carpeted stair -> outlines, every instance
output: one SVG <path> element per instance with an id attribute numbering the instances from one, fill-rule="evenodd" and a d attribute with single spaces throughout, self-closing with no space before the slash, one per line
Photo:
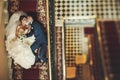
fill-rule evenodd
<path id="1" fill-rule="evenodd" d="M 24 69 L 18 65 L 13 65 L 13 74 L 12 77 L 13 75 L 13 80 L 49 80 L 48 71 L 48 63 L 46 63 L 42 65 L 43 64 L 39 62 L 37 63 L 36 64 L 31 67 L 33 68 L 28 69 Z"/>

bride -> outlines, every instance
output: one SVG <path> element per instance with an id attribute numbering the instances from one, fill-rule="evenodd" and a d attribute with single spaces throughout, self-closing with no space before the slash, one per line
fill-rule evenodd
<path id="1" fill-rule="evenodd" d="M 6 42 L 6 48 L 8 52 L 9 56 L 10 57 L 14 60 L 14 64 L 18 64 L 22 67 L 26 69 L 31 68 L 31 67 L 35 62 L 35 57 L 31 50 L 30 46 L 34 41 L 34 36 L 27 38 L 24 36 L 29 30 L 28 26 L 24 25 L 28 22 L 27 21 L 26 19 L 28 18 L 23 18 L 20 22 L 19 19 L 21 15 L 26 15 L 24 12 L 20 11 L 16 12 L 11 16 L 11 17 L 7 26 L 6 27 L 5 31 L 6 33 L 6 39 L 5 44 Z"/>

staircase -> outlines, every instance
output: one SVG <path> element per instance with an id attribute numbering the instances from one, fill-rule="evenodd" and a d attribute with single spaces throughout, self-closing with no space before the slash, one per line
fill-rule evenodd
<path id="1" fill-rule="evenodd" d="M 89 39 L 89 43 L 87 44 L 92 46 L 90 47 L 89 48 L 89 58 L 88 62 L 90 67 L 89 70 L 90 68 L 90 80 L 102 80 L 101 74 L 100 74 L 102 69 L 101 68 L 100 62 L 101 63 L 99 59 L 99 54 L 97 50 L 98 46 L 97 47 L 96 33 L 96 28 L 94 27 L 85 27 L 84 32 L 85 30 L 85 34 Z M 86 75 L 88 73 L 86 70 Z"/>
<path id="2" fill-rule="evenodd" d="M 105 64 L 104 63 L 105 71 L 105 72 L 107 75 L 108 80 L 120 80 L 120 21 L 99 21 L 99 25 L 101 38 L 102 45 L 101 43 L 102 53 L 100 54 L 103 54 L 103 60 Z"/>

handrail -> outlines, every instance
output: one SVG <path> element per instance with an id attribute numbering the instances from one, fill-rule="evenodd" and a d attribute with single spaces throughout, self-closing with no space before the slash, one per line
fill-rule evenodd
<path id="1" fill-rule="evenodd" d="M 98 20 L 97 21 L 97 25 L 96 28 L 97 26 L 98 39 L 100 47 L 101 54 L 102 64 L 104 75 L 104 80 L 109 80 L 107 72 L 107 69 L 105 65 L 104 53 L 102 45 L 102 38 L 100 33 L 101 31 Z"/>

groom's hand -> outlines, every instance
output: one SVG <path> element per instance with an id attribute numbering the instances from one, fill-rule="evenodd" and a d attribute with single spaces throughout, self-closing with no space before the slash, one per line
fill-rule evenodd
<path id="1" fill-rule="evenodd" d="M 26 27 L 27 33 L 26 34 L 30 32 L 31 30 L 31 29 L 30 25 L 27 25 Z"/>

